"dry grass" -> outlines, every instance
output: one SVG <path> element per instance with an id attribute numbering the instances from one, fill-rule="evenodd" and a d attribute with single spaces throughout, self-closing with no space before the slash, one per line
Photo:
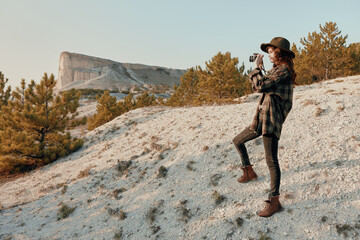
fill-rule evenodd
<path id="1" fill-rule="evenodd" d="M 189 161 L 186 166 L 186 168 L 190 171 L 196 171 L 196 170 L 193 165 L 195 162 L 193 161 Z"/>
<path id="2" fill-rule="evenodd" d="M 165 178 L 167 174 L 168 170 L 168 169 L 163 166 L 160 166 L 160 168 L 158 170 L 157 178 Z"/>
<path id="3" fill-rule="evenodd" d="M 121 240 L 123 236 L 123 230 L 121 229 L 117 231 L 114 236 L 114 240 Z"/>
<path id="4" fill-rule="evenodd" d="M 118 161 L 117 165 L 115 167 L 118 172 L 119 172 L 120 176 L 124 175 L 124 174 L 128 173 L 128 169 L 131 165 L 132 163 L 131 159 L 130 161 Z"/>
<path id="5" fill-rule="evenodd" d="M 315 117 L 318 117 L 322 115 L 325 111 L 326 110 L 319 107 L 318 106 L 315 112 Z"/>
<path id="6" fill-rule="evenodd" d="M 235 221 L 237 226 L 240 227 L 242 227 L 244 222 L 244 220 L 240 217 L 238 217 Z"/>
<path id="7" fill-rule="evenodd" d="M 354 239 L 359 236 L 359 234 L 357 230 L 360 230 L 360 223 L 358 223 L 353 226 L 349 224 L 337 224 L 335 225 L 337 232 L 340 235 L 344 235 L 342 236 L 346 238 L 349 237 L 354 237 Z"/>
<path id="8" fill-rule="evenodd" d="M 295 197 L 293 193 L 285 193 L 284 196 L 285 199 L 295 199 Z"/>
<path id="9" fill-rule="evenodd" d="M 324 93 L 331 93 L 336 91 L 332 89 L 331 89 L 328 90 Z"/>
<path id="10" fill-rule="evenodd" d="M 89 176 L 90 174 L 91 167 L 90 166 L 88 167 L 84 170 L 80 171 L 78 175 L 78 179 L 84 178 Z"/>
<path id="11" fill-rule="evenodd" d="M 216 191 L 214 191 L 212 195 L 213 199 L 214 198 L 216 206 L 217 205 L 219 205 L 226 200 L 226 197 L 222 195 Z"/>
<path id="12" fill-rule="evenodd" d="M 222 178 L 221 174 L 215 174 L 210 177 L 211 185 L 214 186 L 218 186 L 219 183 L 221 178 Z"/>
<path id="13" fill-rule="evenodd" d="M 127 190 L 124 188 L 119 188 L 121 189 L 117 189 L 113 190 L 112 195 L 114 198 L 118 200 L 122 198 L 121 193 L 125 192 Z"/>
<path id="14" fill-rule="evenodd" d="M 184 201 L 181 201 L 179 205 L 177 207 L 177 211 L 180 212 L 180 216 L 179 220 L 186 223 L 190 220 L 192 216 L 193 216 L 191 212 L 186 206 L 187 200 L 182 200 Z"/>
<path id="15" fill-rule="evenodd" d="M 317 105 L 320 104 L 316 101 L 311 99 L 307 99 L 303 101 L 300 103 L 304 106 L 313 105 Z"/>
<path id="16" fill-rule="evenodd" d="M 343 111 L 345 108 L 346 107 L 342 104 L 338 106 L 337 110 L 339 111 Z"/>
<path id="17" fill-rule="evenodd" d="M 118 208 L 114 209 L 111 208 L 107 208 L 107 212 L 112 216 L 114 216 L 121 220 L 124 220 L 126 217 L 126 213 L 122 210 Z"/>
<path id="18" fill-rule="evenodd" d="M 74 208 L 67 206 L 69 205 L 64 204 L 63 203 L 61 207 L 58 211 L 58 220 L 60 220 L 68 217 L 76 208 L 77 207 L 72 207 Z"/>

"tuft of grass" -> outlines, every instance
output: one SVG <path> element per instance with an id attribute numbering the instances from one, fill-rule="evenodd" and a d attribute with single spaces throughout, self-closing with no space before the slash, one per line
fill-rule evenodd
<path id="1" fill-rule="evenodd" d="M 114 198 L 118 200 L 121 199 L 121 195 L 119 195 L 127 190 L 124 188 L 119 188 L 121 189 L 117 189 L 113 190 L 112 195 Z"/>
<path id="2" fill-rule="evenodd" d="M 152 232 L 154 236 L 159 230 L 160 232 L 161 228 L 160 226 L 156 226 L 154 225 L 149 228 L 153 231 Z"/>
<path id="3" fill-rule="evenodd" d="M 219 182 L 222 177 L 221 174 L 215 174 L 210 177 L 210 181 L 212 186 L 218 186 Z"/>
<path id="4" fill-rule="evenodd" d="M 163 149 L 163 146 L 159 144 L 152 142 L 150 145 L 150 149 L 153 150 L 155 150 L 159 152 Z"/>
<path id="5" fill-rule="evenodd" d="M 159 208 L 160 209 L 163 206 L 164 200 L 160 200 L 154 204 L 154 206 L 149 209 L 146 214 L 146 219 L 152 224 L 154 223 L 158 214 L 162 214 L 164 212 L 160 212 Z"/>
<path id="6" fill-rule="evenodd" d="M 157 178 L 165 178 L 167 174 L 168 170 L 168 169 L 163 166 L 160 166 L 160 168 L 158 170 Z"/>
<path id="7" fill-rule="evenodd" d="M 342 104 L 338 106 L 337 110 L 339 111 L 343 111 L 345 108 L 346 107 Z"/>
<path id="8" fill-rule="evenodd" d="M 235 223 L 236 221 L 236 225 L 239 227 L 242 227 L 244 222 L 244 221 L 241 217 L 237 217 L 239 218 L 236 218 Z"/>
<path id="9" fill-rule="evenodd" d="M 350 236 L 348 235 L 352 232 L 354 232 L 354 235 L 358 235 L 358 234 L 353 226 L 352 226 L 348 224 L 336 224 L 336 228 L 337 232 L 339 235 L 343 235 L 346 238 Z"/>
<path id="10" fill-rule="evenodd" d="M 179 145 L 179 142 L 172 142 L 171 145 L 172 145 L 172 149 L 176 149 Z"/>
<path id="11" fill-rule="evenodd" d="M 115 169 L 119 172 L 120 176 L 121 176 L 126 173 L 128 172 L 128 168 L 131 166 L 132 162 L 131 160 L 129 161 L 119 161 L 118 159 L 118 162 L 116 166 L 115 165 Z"/>
<path id="12" fill-rule="evenodd" d="M 328 89 L 325 93 L 331 93 L 336 91 L 332 89 Z"/>
<path id="13" fill-rule="evenodd" d="M 246 216 L 246 217 L 249 221 L 252 217 L 256 216 L 254 214 L 250 213 L 249 212 Z"/>
<path id="14" fill-rule="evenodd" d="M 184 201 L 181 201 L 179 205 L 177 207 L 177 211 L 180 212 L 180 216 L 179 220 L 184 222 L 187 223 L 191 218 L 193 216 L 191 212 L 186 206 L 187 200 L 182 200 Z"/>
<path id="15" fill-rule="evenodd" d="M 323 223 L 327 222 L 328 218 L 327 216 L 322 216 L 321 221 Z"/>
<path id="16" fill-rule="evenodd" d="M 78 177 L 78 179 L 84 178 L 89 176 L 90 175 L 90 171 L 91 167 L 88 167 L 84 170 L 79 172 Z"/>
<path id="17" fill-rule="evenodd" d="M 268 228 L 266 233 L 262 232 L 263 231 L 258 231 L 259 237 L 258 239 L 261 240 L 271 240 L 271 237 L 267 236 L 268 235 L 266 234 L 271 232 L 269 228 Z"/>
<path id="18" fill-rule="evenodd" d="M 152 225 L 156 219 L 157 214 L 158 212 L 158 208 L 156 207 L 151 207 L 148 211 L 146 215 L 146 220 L 147 218 L 148 222 L 149 220 Z"/>
<path id="19" fill-rule="evenodd" d="M 109 214 L 109 215 L 117 217 L 121 220 L 124 220 L 126 217 L 126 213 L 122 210 L 118 208 L 114 209 L 110 208 L 107 208 L 107 210 Z"/>
<path id="20" fill-rule="evenodd" d="M 219 205 L 226 200 L 226 197 L 222 195 L 216 191 L 214 191 L 212 195 L 213 199 L 214 198 L 216 206 L 217 205 Z"/>
<path id="21" fill-rule="evenodd" d="M 319 107 L 318 106 L 315 112 L 315 117 L 318 117 L 322 115 L 325 111 L 325 110 Z"/>
<path id="22" fill-rule="evenodd" d="M 61 194 L 65 194 L 67 190 L 68 186 L 66 185 L 64 185 L 62 190 L 61 193 Z"/>
<path id="23" fill-rule="evenodd" d="M 342 161 L 338 160 L 336 161 L 335 162 L 336 167 L 337 166 L 341 166 L 343 164 Z"/>
<path id="24" fill-rule="evenodd" d="M 295 197 L 293 193 L 285 193 L 284 196 L 285 199 L 295 199 Z"/>
<path id="25" fill-rule="evenodd" d="M 123 235 L 123 232 L 122 228 L 116 232 L 114 236 L 114 240 L 121 240 Z"/>
<path id="26" fill-rule="evenodd" d="M 76 208 L 77 207 L 72 207 L 74 208 L 67 206 L 69 205 L 64 204 L 63 203 L 61 207 L 58 211 L 58 219 L 56 220 L 60 220 L 66 218 L 72 213 L 73 213 Z"/>
<path id="27" fill-rule="evenodd" d="M 313 105 L 317 105 L 318 103 L 314 100 L 306 99 L 306 100 L 302 102 L 303 107 L 304 106 Z"/>
<path id="28" fill-rule="evenodd" d="M 193 161 L 189 161 L 186 166 L 186 168 L 190 171 L 195 171 L 197 170 L 193 167 L 193 163 L 194 164 L 196 163 Z"/>

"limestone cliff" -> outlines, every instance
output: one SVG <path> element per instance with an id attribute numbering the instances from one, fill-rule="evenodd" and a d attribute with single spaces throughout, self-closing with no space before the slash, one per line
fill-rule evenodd
<path id="1" fill-rule="evenodd" d="M 60 56 L 59 65 L 58 80 L 56 88 L 59 90 L 66 90 L 71 88 L 82 89 L 86 88 L 95 89 L 119 89 L 117 90 L 128 89 L 133 86 L 142 86 L 145 84 L 153 85 L 165 84 L 171 86 L 180 82 L 180 78 L 185 72 L 185 70 L 164 68 L 165 67 L 151 66 L 139 64 L 122 63 L 104 59 L 74 53 L 62 52 Z"/>

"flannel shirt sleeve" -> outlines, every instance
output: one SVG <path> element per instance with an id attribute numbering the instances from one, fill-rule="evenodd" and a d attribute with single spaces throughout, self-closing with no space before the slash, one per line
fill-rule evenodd
<path id="1" fill-rule="evenodd" d="M 277 67 L 269 72 L 269 74 L 264 76 L 262 74 L 260 69 L 254 69 L 249 75 L 249 77 L 251 81 L 253 90 L 257 92 L 265 92 L 270 88 L 275 85 L 282 80 L 287 78 L 291 75 L 286 66 L 287 65 L 282 65 L 278 67 Z"/>

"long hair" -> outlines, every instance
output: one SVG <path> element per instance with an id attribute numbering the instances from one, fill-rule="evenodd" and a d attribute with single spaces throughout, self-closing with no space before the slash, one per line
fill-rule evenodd
<path id="1" fill-rule="evenodd" d="M 280 48 L 274 47 L 273 48 L 273 49 L 275 57 L 275 61 L 273 67 L 274 67 L 278 66 L 282 64 L 286 64 L 288 69 L 292 75 L 292 77 L 291 79 L 294 84 L 296 84 L 295 80 L 296 76 L 296 71 L 295 73 L 293 59 L 291 55 L 285 51 L 281 50 Z"/>

